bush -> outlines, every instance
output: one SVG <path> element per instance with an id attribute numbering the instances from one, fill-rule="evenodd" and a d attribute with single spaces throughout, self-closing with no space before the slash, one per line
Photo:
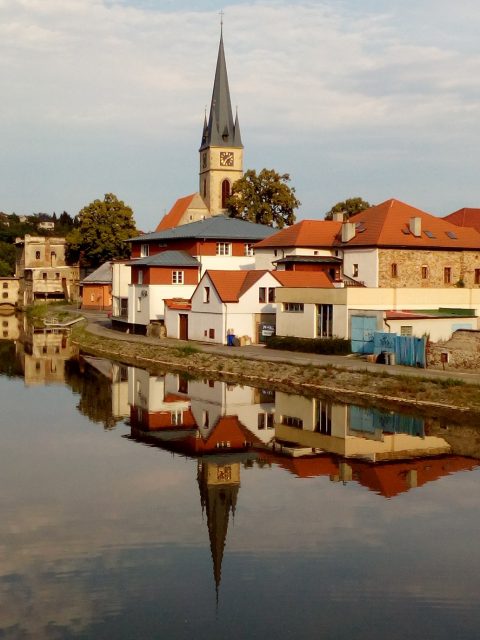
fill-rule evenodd
<path id="1" fill-rule="evenodd" d="M 335 355 L 345 355 L 351 353 L 351 344 L 350 340 L 335 338 L 325 338 L 313 339 L 284 336 L 272 336 L 267 338 L 266 344 L 267 348 L 312 353 Z"/>

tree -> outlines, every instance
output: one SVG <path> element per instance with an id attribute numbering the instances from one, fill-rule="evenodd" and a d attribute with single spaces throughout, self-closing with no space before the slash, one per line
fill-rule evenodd
<path id="1" fill-rule="evenodd" d="M 256 170 L 249 170 L 237 181 L 233 184 L 231 196 L 227 201 L 227 209 L 230 216 L 244 220 L 275 227 L 282 228 L 295 222 L 294 210 L 301 204 L 295 196 L 295 189 L 287 184 L 290 179 L 289 173 L 281 175 L 274 170 L 262 169 L 257 176 Z"/>
<path id="2" fill-rule="evenodd" d="M 125 240 L 137 234 L 132 209 L 126 205 L 113 194 L 105 194 L 104 201 L 96 200 L 83 208 L 76 217 L 76 226 L 66 237 L 67 242 L 66 253 L 67 261 L 71 263 L 79 261 L 81 265 L 95 268 L 109 260 L 117 258 L 129 258 L 131 249 Z"/>
<path id="3" fill-rule="evenodd" d="M 366 201 L 365 201 L 360 197 L 352 197 L 354 198 L 349 198 L 342 202 L 339 202 L 332 207 L 325 215 L 325 220 L 331 220 L 334 213 L 343 213 L 345 218 L 347 219 L 356 214 L 360 212 L 373 206 Z"/>
<path id="4" fill-rule="evenodd" d="M 15 246 L 4 241 L 0 241 L 0 277 L 6 277 L 13 276 L 15 272 L 15 265 L 16 253 Z"/>

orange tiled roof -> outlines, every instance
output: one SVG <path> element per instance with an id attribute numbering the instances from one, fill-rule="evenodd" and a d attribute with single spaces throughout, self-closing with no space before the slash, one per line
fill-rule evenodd
<path id="1" fill-rule="evenodd" d="M 444 217 L 443 219 L 456 225 L 462 227 L 468 227 L 473 228 L 480 232 L 480 208 L 462 208 Z"/>
<path id="2" fill-rule="evenodd" d="M 176 227 L 179 223 L 182 217 L 191 204 L 196 194 L 196 193 L 177 199 L 170 211 L 166 214 L 163 217 L 155 230 L 156 232 Z"/>
<path id="3" fill-rule="evenodd" d="M 222 302 L 238 302 L 240 297 L 257 281 L 268 271 L 262 270 L 245 270 L 241 271 L 219 270 L 208 270 L 207 273 Z"/>
<path id="4" fill-rule="evenodd" d="M 480 249 L 480 233 L 466 228 L 459 227 L 441 218 L 434 216 L 395 199 L 390 199 L 378 205 L 365 210 L 351 217 L 349 221 L 357 225 L 355 237 L 347 243 L 342 243 L 340 236 L 336 244 L 342 246 L 373 246 L 450 249 Z M 421 218 L 421 234 L 417 237 L 408 231 L 410 218 Z"/>
<path id="5" fill-rule="evenodd" d="M 169 309 L 186 310 L 191 310 L 191 304 L 190 300 L 182 299 L 164 299 L 164 303 Z"/>
<path id="6" fill-rule="evenodd" d="M 281 285 L 285 287 L 308 288 L 314 287 L 317 288 L 330 288 L 334 286 L 326 273 L 313 271 L 312 272 L 294 271 L 280 271 L 271 272 L 274 277 L 278 280 Z"/>
<path id="7" fill-rule="evenodd" d="M 313 220 L 303 220 L 255 244 L 255 248 L 296 247 L 331 247 L 334 243 L 336 237 L 340 232 L 342 223 L 337 221 Z"/>

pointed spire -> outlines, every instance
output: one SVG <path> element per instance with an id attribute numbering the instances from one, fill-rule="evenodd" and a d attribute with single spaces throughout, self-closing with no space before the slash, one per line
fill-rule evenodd
<path id="1" fill-rule="evenodd" d="M 201 149 L 209 146 L 242 147 L 238 119 L 238 113 L 234 123 L 231 103 L 223 41 L 223 22 L 222 20 L 220 38 L 215 77 L 208 123 L 206 129 L 204 128 L 202 139 Z"/>

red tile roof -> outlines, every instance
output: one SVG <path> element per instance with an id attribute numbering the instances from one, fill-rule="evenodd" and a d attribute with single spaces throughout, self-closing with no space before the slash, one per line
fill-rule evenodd
<path id="1" fill-rule="evenodd" d="M 186 310 L 191 310 L 191 304 L 190 300 L 182 299 L 164 299 L 164 303 L 169 309 Z"/>
<path id="2" fill-rule="evenodd" d="M 245 270 L 241 271 L 219 270 L 208 270 L 207 273 L 222 302 L 238 302 L 240 297 L 268 271 L 265 270 Z"/>
<path id="3" fill-rule="evenodd" d="M 334 286 L 326 273 L 314 271 L 309 272 L 297 271 L 273 271 L 272 274 L 279 282 L 283 287 L 309 288 L 313 287 L 318 288 L 330 288 Z"/>
<path id="4" fill-rule="evenodd" d="M 351 217 L 348 221 L 357 225 L 355 236 L 346 243 L 342 243 L 340 237 L 336 244 L 340 246 L 375 246 L 417 248 L 458 249 L 480 249 L 480 233 L 470 229 L 458 227 L 442 218 L 434 216 L 395 199 L 391 199 L 378 205 L 365 210 Z M 421 218 L 421 234 L 417 237 L 408 231 L 410 218 Z"/>
<path id="5" fill-rule="evenodd" d="M 334 243 L 336 237 L 340 232 L 342 223 L 336 221 L 314 220 L 303 220 L 255 244 L 255 248 L 284 247 L 306 247 L 310 248 L 319 247 L 331 247 Z"/>
<path id="6" fill-rule="evenodd" d="M 191 204 L 196 194 L 196 193 L 177 199 L 170 211 L 162 218 L 155 230 L 156 232 L 161 231 L 175 227 L 179 224 L 180 220 Z"/>
<path id="7" fill-rule="evenodd" d="M 443 219 L 458 226 L 463 227 L 468 227 L 473 228 L 480 232 L 480 208 L 462 208 L 444 217 Z"/>

